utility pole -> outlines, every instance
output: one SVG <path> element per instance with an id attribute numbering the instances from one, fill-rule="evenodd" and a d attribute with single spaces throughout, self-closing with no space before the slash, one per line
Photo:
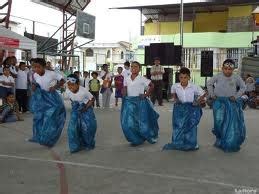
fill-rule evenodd
<path id="1" fill-rule="evenodd" d="M 183 56 L 184 52 L 183 51 L 184 51 L 183 46 L 183 24 L 184 20 L 183 15 L 183 11 L 184 5 L 183 0 L 181 0 L 180 9 L 180 44 L 182 48 L 182 53 L 181 60 L 182 64 L 184 64 Z"/>

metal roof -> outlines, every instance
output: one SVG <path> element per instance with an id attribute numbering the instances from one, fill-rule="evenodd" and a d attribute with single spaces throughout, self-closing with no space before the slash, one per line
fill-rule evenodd
<path id="1" fill-rule="evenodd" d="M 137 9 L 142 11 L 142 15 L 143 13 L 147 18 L 151 18 L 153 20 L 159 20 L 160 16 L 175 15 L 176 15 L 177 20 L 179 16 L 180 4 L 180 0 L 175 0 L 172 4 L 172 0 L 164 0 L 152 2 L 147 0 L 144 1 L 140 1 L 140 3 L 131 3 L 134 1 L 117 4 L 122 6 L 113 7 L 110 9 Z M 259 1 L 257 0 L 217 0 L 184 0 L 184 14 L 185 19 L 193 16 L 194 13 L 209 12 L 220 12 L 227 11 L 229 5 L 256 5 L 254 6 L 259 5 Z"/>
<path id="2" fill-rule="evenodd" d="M 33 2 L 39 4 L 62 11 L 64 10 L 70 13 L 71 14 L 75 15 L 76 11 L 79 10 L 84 10 L 86 6 L 90 3 L 90 0 L 30 0 Z"/>

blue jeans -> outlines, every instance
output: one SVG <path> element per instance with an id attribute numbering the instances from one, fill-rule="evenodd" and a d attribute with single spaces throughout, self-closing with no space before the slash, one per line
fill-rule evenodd
<path id="1" fill-rule="evenodd" d="M 6 107 L 0 114 L 0 121 L 5 122 L 16 122 L 18 119 L 16 115 L 13 110 L 10 109 L 10 107 Z"/>

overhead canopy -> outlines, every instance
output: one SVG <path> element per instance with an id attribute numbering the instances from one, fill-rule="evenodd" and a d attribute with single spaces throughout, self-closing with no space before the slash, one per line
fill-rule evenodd
<path id="1" fill-rule="evenodd" d="M 152 17 L 152 20 L 159 20 L 159 16 L 176 15 L 178 16 L 180 12 L 180 0 L 176 0 L 174 1 L 170 0 L 166 0 L 154 1 L 147 0 L 131 1 L 129 0 L 118 3 L 118 5 L 112 7 L 112 9 L 136 9 L 141 10 L 143 15 L 145 15 L 147 19 Z M 190 19 L 194 13 L 211 12 L 222 12 L 227 11 L 230 5 L 259 5 L 258 0 L 245 0 L 247 1 L 241 0 L 183 0 L 184 6 L 184 19 Z"/>
<path id="2" fill-rule="evenodd" d="M 14 49 L 27 50 L 31 51 L 31 55 L 32 57 L 36 57 L 37 53 L 37 45 L 36 41 L 32 40 L 21 35 L 12 31 L 1 26 L 0 27 L 0 48 L 9 49 Z"/>

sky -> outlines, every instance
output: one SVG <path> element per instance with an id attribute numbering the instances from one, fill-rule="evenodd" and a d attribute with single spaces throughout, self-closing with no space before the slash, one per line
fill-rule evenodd
<path id="1" fill-rule="evenodd" d="M 118 0 L 91 0 L 90 4 L 86 7 L 85 12 L 90 14 L 96 16 L 96 36 L 95 42 L 108 42 L 129 41 L 133 39 L 140 34 L 140 12 L 137 10 L 126 10 L 108 9 L 114 6 Z M 46 36 L 50 36 L 57 30 L 57 26 L 61 26 L 62 22 L 62 15 L 59 11 L 34 3 L 29 0 L 13 0 L 12 9 L 11 15 L 17 16 L 49 24 L 51 25 L 47 25 L 36 22 L 36 26 L 35 30 L 36 34 Z M 20 22 L 19 30 L 22 34 L 26 28 L 27 32 L 32 33 L 32 22 L 16 18 L 11 18 L 12 20 Z M 56 38 L 60 38 L 61 34 L 57 34 Z"/>

